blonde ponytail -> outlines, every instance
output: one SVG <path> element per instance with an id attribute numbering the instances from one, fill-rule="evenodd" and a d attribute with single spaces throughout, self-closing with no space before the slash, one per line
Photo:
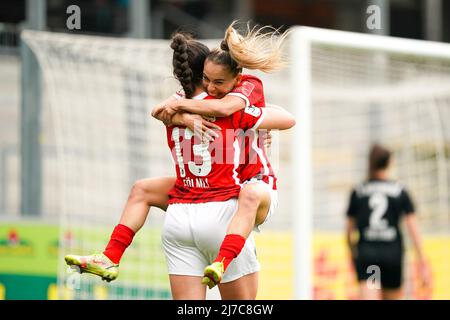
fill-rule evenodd
<path id="1" fill-rule="evenodd" d="M 234 27 L 236 20 L 226 30 L 224 40 L 221 45 L 221 49 L 228 49 L 231 58 L 236 61 L 238 68 L 256 69 L 265 72 L 273 72 L 285 67 L 287 63 L 282 52 L 282 47 L 289 32 L 289 30 L 281 34 L 275 29 L 269 26 L 265 26 L 260 28 L 255 27 L 251 29 L 247 25 L 248 31 L 245 36 L 238 33 Z M 269 28 L 270 32 L 263 32 Z"/>

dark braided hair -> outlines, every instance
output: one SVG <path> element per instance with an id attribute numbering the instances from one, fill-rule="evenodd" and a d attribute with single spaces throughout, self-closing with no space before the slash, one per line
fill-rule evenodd
<path id="1" fill-rule="evenodd" d="M 181 84 L 185 93 L 186 98 L 191 98 L 195 90 L 196 86 L 201 85 L 203 76 L 203 72 L 204 62 L 210 51 L 208 47 L 201 43 L 195 40 L 188 34 L 177 32 L 172 37 L 172 42 L 170 46 L 174 51 L 173 56 L 173 73 L 175 77 Z"/>

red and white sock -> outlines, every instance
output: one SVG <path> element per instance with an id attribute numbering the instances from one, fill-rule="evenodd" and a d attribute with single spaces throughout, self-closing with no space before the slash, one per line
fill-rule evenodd
<path id="1" fill-rule="evenodd" d="M 118 224 L 114 229 L 111 235 L 108 245 L 103 253 L 115 264 L 119 264 L 121 258 L 123 254 L 126 249 L 131 243 L 135 234 L 133 230 L 126 226 L 122 224 Z"/>
<path id="2" fill-rule="evenodd" d="M 225 271 L 234 258 L 238 256 L 245 244 L 246 239 L 240 235 L 236 234 L 229 234 L 225 236 L 225 237 L 222 243 L 217 257 L 213 262 L 223 262 L 224 267 L 224 271 Z"/>

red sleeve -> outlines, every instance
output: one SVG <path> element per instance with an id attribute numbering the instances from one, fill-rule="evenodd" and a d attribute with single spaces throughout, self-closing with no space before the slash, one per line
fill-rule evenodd
<path id="1" fill-rule="evenodd" d="M 262 81 L 256 77 L 252 76 L 248 76 L 244 75 L 240 83 L 228 94 L 240 97 L 245 100 L 247 106 L 253 105 L 259 107 L 264 107 L 265 105 Z"/>
<path id="2" fill-rule="evenodd" d="M 249 106 L 232 114 L 231 117 L 232 125 L 234 129 L 241 129 L 246 130 L 250 129 L 257 128 L 263 119 L 263 109 L 258 107 L 253 106 Z"/>

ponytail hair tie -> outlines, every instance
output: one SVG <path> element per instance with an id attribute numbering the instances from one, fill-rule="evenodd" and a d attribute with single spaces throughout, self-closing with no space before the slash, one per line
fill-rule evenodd
<path id="1" fill-rule="evenodd" d="M 225 51 L 229 51 L 229 48 L 227 42 L 224 40 L 223 40 L 220 45 L 220 48 Z"/>

